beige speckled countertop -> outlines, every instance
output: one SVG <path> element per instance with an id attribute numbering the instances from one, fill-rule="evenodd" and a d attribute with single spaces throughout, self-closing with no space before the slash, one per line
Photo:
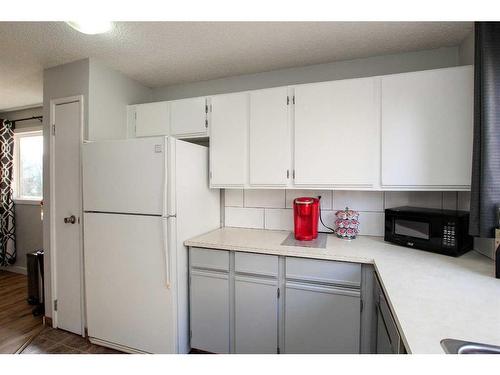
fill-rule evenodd
<path id="1" fill-rule="evenodd" d="M 407 349 L 412 353 L 445 353 L 439 343 L 442 338 L 449 338 L 500 345 L 500 279 L 494 279 L 493 261 L 473 251 L 458 258 L 450 257 L 393 245 L 385 242 L 379 237 L 361 236 L 352 241 L 345 241 L 329 235 L 325 249 L 285 246 L 280 245 L 290 232 L 225 227 L 186 241 L 185 246 L 191 246 L 248 252 L 374 264 L 394 314 Z"/>

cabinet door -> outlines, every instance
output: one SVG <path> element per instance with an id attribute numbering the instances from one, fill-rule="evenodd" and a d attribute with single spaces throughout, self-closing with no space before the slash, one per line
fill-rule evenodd
<path id="1" fill-rule="evenodd" d="M 249 104 L 248 93 L 233 94 L 216 96 L 211 99 L 212 107 L 210 131 L 210 163 L 211 187 L 242 187 L 246 184 L 248 156 L 247 142 L 248 124 L 248 108 Z"/>
<path id="2" fill-rule="evenodd" d="M 167 102 L 157 102 L 155 103 L 140 104 L 136 106 L 135 133 L 136 137 L 148 136 L 169 135 L 169 106 Z"/>
<path id="3" fill-rule="evenodd" d="M 294 162 L 295 168 L 294 184 L 315 187 L 328 186 L 332 187 L 369 188 L 377 186 L 379 178 L 380 145 L 379 138 L 380 131 L 379 116 L 379 78 L 363 78 L 315 84 L 301 85 L 295 88 Z"/>
<path id="4" fill-rule="evenodd" d="M 278 332 L 277 324 L 278 316 L 277 280 L 235 276 L 235 352 L 240 354 L 245 353 L 258 354 L 277 353 L 278 341 L 277 342 Z"/>
<path id="5" fill-rule="evenodd" d="M 382 77 L 382 185 L 391 187 L 452 188 L 469 188 L 471 178 L 473 125 L 473 67 L 467 66 L 401 74 Z"/>
<path id="6" fill-rule="evenodd" d="M 228 274 L 217 273 L 204 271 L 192 270 L 190 277 L 190 314 L 191 346 L 192 348 L 206 351 L 214 353 L 229 353 L 229 283 Z"/>
<path id="7" fill-rule="evenodd" d="M 207 128 L 208 126 L 206 108 L 206 98 L 202 97 L 174 101 L 170 102 L 171 122 L 171 135 L 180 138 L 200 137 L 207 136 Z"/>
<path id="8" fill-rule="evenodd" d="M 288 97 L 288 92 L 286 86 L 274 89 L 254 91 L 250 93 L 250 125 L 249 129 L 250 185 L 255 186 L 286 186 L 289 180 L 290 172 L 290 140 L 288 116 L 288 109 L 290 105 Z"/>
<path id="9" fill-rule="evenodd" d="M 287 282 L 286 286 L 285 305 L 285 352 L 298 354 L 303 353 L 312 354 L 316 353 L 320 354 L 325 353 L 338 354 L 359 353 L 360 325 L 360 295 L 359 291 L 338 288 Z"/>

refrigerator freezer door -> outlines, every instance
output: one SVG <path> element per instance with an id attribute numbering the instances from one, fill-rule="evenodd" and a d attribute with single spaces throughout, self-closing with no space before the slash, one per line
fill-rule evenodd
<path id="1" fill-rule="evenodd" d="M 90 337 L 131 349 L 153 353 L 175 353 L 177 349 L 176 331 L 173 290 L 166 287 L 165 251 L 163 239 L 164 218 L 151 216 L 84 213 L 86 295 L 88 332 Z"/>
<path id="2" fill-rule="evenodd" d="M 138 213 L 152 215 L 162 215 L 164 210 L 166 178 L 165 159 L 165 137 L 155 137 L 153 138 L 143 138 L 115 141 L 107 141 L 91 142 L 83 144 L 83 182 L 84 210 L 89 211 L 122 213 Z"/>

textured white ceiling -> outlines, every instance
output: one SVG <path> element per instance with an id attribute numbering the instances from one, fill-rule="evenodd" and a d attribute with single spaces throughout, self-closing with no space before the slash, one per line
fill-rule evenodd
<path id="1" fill-rule="evenodd" d="M 457 45 L 472 31 L 472 23 L 468 22 L 229 22 L 118 22 L 111 33 L 91 36 L 78 33 L 63 22 L 0 22 L 0 110 L 42 103 L 42 69 L 87 57 L 93 57 L 150 87 L 217 78 L 348 59 Z"/>

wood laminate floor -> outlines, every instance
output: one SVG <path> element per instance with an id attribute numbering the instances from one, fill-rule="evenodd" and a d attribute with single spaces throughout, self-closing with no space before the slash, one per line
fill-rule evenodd
<path id="1" fill-rule="evenodd" d="M 96 345 L 91 343 L 86 339 L 78 335 L 61 330 L 47 327 L 28 344 L 20 354 L 124 354 L 115 350 Z"/>
<path id="2" fill-rule="evenodd" d="M 43 329 L 42 321 L 42 317 L 34 317 L 32 314 L 33 307 L 27 303 L 27 276 L 25 275 L 0 270 L 0 354 L 16 353 L 24 344 Z"/>

